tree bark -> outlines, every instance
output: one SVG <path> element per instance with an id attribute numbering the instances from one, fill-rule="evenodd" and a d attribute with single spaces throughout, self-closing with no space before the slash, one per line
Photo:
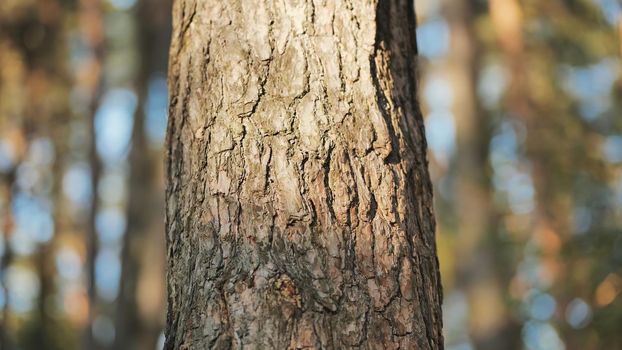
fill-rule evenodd
<path id="1" fill-rule="evenodd" d="M 168 307 L 165 349 L 241 348 L 276 349 L 297 348 L 442 349 L 441 289 L 434 235 L 435 226 L 422 118 L 416 96 L 415 41 L 415 16 L 412 1 L 213 1 L 179 0 L 174 3 L 169 75 L 170 111 L 167 139 L 167 191 Z"/>

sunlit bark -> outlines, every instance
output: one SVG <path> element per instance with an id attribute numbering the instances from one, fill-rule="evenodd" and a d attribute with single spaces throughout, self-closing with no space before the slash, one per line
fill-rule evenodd
<path id="1" fill-rule="evenodd" d="M 264 1 L 204 1 L 182 0 L 175 2 L 169 83 L 171 97 L 167 147 L 167 207 L 168 291 L 167 349 L 238 348 L 327 348 L 442 349 L 441 290 L 435 249 L 431 186 L 427 170 L 425 137 L 416 95 L 415 70 L 415 19 L 412 1 L 302 1 L 295 3 Z"/>

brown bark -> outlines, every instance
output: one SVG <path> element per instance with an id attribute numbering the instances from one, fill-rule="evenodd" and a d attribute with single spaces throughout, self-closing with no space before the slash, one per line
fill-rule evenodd
<path id="1" fill-rule="evenodd" d="M 411 1 L 213 1 L 176 0 L 173 11 L 173 33 L 169 69 L 170 113 L 167 141 L 167 185 L 168 311 L 165 349 L 242 348 L 305 348 L 442 349 L 441 290 L 435 244 L 431 186 L 427 169 L 425 136 L 416 93 L 414 57 L 416 53 L 414 8 Z"/>

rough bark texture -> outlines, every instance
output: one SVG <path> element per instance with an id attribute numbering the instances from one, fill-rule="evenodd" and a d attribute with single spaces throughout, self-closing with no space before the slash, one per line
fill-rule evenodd
<path id="1" fill-rule="evenodd" d="M 424 129 L 416 97 L 415 68 L 416 42 L 413 2 L 407 1 L 274 1 L 260 0 L 218 1 L 176 0 L 173 11 L 173 33 L 169 70 L 170 110 L 167 146 L 167 180 L 168 311 L 165 349 L 242 348 L 274 349 L 301 348 L 442 349 L 441 290 L 435 246 L 431 187 L 427 167 Z"/>

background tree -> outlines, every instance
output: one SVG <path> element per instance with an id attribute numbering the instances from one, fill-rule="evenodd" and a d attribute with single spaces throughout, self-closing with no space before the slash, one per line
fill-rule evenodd
<path id="1" fill-rule="evenodd" d="M 128 228 L 124 238 L 122 258 L 122 270 L 119 294 L 117 303 L 115 349 L 139 349 L 154 350 L 164 327 L 165 301 L 165 258 L 156 258 L 165 255 L 163 228 L 164 203 L 162 158 L 160 144 L 153 145 L 148 128 L 153 121 L 154 114 L 163 112 L 154 108 L 154 103 L 165 105 L 165 92 L 155 96 L 159 89 L 165 89 L 165 85 L 161 86 L 165 77 L 170 39 L 170 0 L 140 0 L 137 5 L 138 29 L 138 42 L 140 46 L 140 67 L 137 78 L 137 91 L 139 103 L 134 120 L 130 161 L 129 197 L 128 210 Z"/>
<path id="2" fill-rule="evenodd" d="M 121 255 L 128 202 L 126 191 L 127 157 L 135 107 L 139 102 L 132 84 L 146 87 L 139 103 L 146 106 L 149 118 L 141 118 L 139 134 L 144 133 L 144 148 L 136 147 L 139 152 L 149 153 L 144 163 L 160 170 L 162 161 L 159 155 L 165 123 L 166 97 L 165 83 L 150 76 L 141 81 L 135 74 L 137 63 L 134 59 L 142 49 L 137 46 L 134 27 L 136 14 L 130 2 L 51 0 L 34 1 L 10 0 L 0 3 L 0 173 L 0 252 L 2 259 L 0 302 L 2 309 L 2 349 L 36 349 L 113 348 L 114 339 L 123 335 L 115 328 L 116 306 L 124 303 L 116 296 L 119 292 Z M 160 253 L 144 248 L 139 254 L 152 254 L 151 269 L 141 269 L 131 277 L 139 286 L 140 307 L 123 311 L 123 318 L 143 320 L 149 316 L 150 334 L 139 341 L 151 349 L 155 348 L 164 324 L 163 224 L 161 215 L 144 205 L 131 211 L 137 217 L 153 217 L 147 228 L 129 223 L 133 236 L 152 235 L 150 242 L 161 243 Z M 161 181 L 146 181 L 143 187 L 149 193 L 163 193 L 162 171 L 153 171 L 151 175 Z M 166 56 L 167 39 L 162 39 L 159 54 L 152 55 L 152 61 Z M 162 196 L 153 200 L 155 206 L 163 207 Z M 160 25 L 165 33 L 168 27 L 164 19 Z M 95 243 L 96 249 L 86 250 L 90 243 Z M 165 20 L 171 14 L 163 9 Z M 146 317 L 144 305 L 149 305 Z"/>
<path id="3" fill-rule="evenodd" d="M 493 124 L 489 112 L 485 111 L 477 94 L 478 80 L 483 58 L 482 42 L 476 27 L 477 20 L 485 14 L 486 8 L 469 1 L 448 1 L 443 3 L 443 13 L 448 23 L 451 39 L 446 65 L 442 69 L 444 75 L 450 79 L 453 93 L 453 113 L 456 125 L 456 150 L 453 162 L 456 191 L 454 204 L 458 234 L 456 238 L 454 263 L 456 272 L 455 287 L 465 293 L 470 307 L 468 319 L 469 333 L 476 349 L 520 349 L 521 345 L 517 323 L 509 313 L 503 285 L 508 282 L 501 269 L 503 252 L 498 250 L 499 242 L 495 234 L 498 229 L 498 212 L 494 204 L 489 157 L 489 147 Z"/>
<path id="4" fill-rule="evenodd" d="M 480 61 L 475 88 L 485 121 L 477 125 L 490 125 L 488 163 L 491 170 L 491 185 L 489 189 L 497 219 L 486 239 L 492 245 L 482 253 L 496 255 L 494 269 L 498 275 L 507 319 L 521 328 L 520 335 L 523 346 L 534 349 L 617 347 L 617 337 L 611 335 L 609 326 L 615 324 L 619 314 L 615 295 L 619 295 L 617 258 L 619 253 L 614 236 L 619 204 L 613 198 L 619 195 L 619 161 L 619 122 L 616 98 L 620 70 L 615 32 L 620 11 L 617 2 L 559 1 L 544 3 L 533 1 L 494 0 L 469 7 L 477 15 L 469 21 L 479 42 L 478 54 Z M 422 85 L 431 112 L 426 111 L 430 145 L 433 151 L 432 170 L 443 215 L 440 222 L 440 255 L 447 294 L 445 314 L 454 316 L 446 319 L 449 346 L 480 346 L 476 336 L 464 334 L 464 326 L 479 305 L 453 286 L 465 265 L 459 259 L 456 271 L 444 264 L 459 256 L 473 256 L 462 251 L 471 245 L 458 243 L 472 228 L 462 225 L 451 209 L 453 204 L 467 201 L 460 191 L 465 171 L 457 171 L 462 156 L 471 148 L 459 140 L 465 131 L 460 121 L 470 106 L 460 99 L 460 87 L 450 78 L 439 83 L 438 75 L 445 75 L 444 58 L 465 36 L 452 32 L 442 41 L 445 23 L 449 31 L 453 26 L 451 17 L 438 18 L 432 6 L 429 17 L 421 21 L 422 53 L 430 59 L 425 70 L 431 78 Z M 456 107 L 452 114 L 440 114 L 436 111 L 442 102 Z M 605 259 L 593 259 L 597 253 Z M 461 55 L 466 63 L 469 56 Z"/>
<path id="5" fill-rule="evenodd" d="M 57 139 L 61 139 L 64 129 L 51 127 L 56 123 L 66 123 L 69 108 L 65 101 L 69 93 L 70 79 L 64 66 L 64 23 L 66 15 L 59 0 L 36 2 L 4 2 L 0 8 L 0 133 L 2 153 L 0 164 L 0 235 L 2 239 L 0 274 L 2 285 L 0 298 L 3 311 L 0 322 L 0 349 L 11 349 L 21 345 L 28 349 L 42 348 L 61 349 L 63 344 L 72 344 L 70 332 L 62 317 L 54 317 L 49 311 L 49 300 L 57 293 L 56 272 L 53 264 L 56 224 L 53 217 L 60 190 L 57 174 L 59 159 Z M 24 281 L 28 288 L 13 285 L 19 280 Z M 12 311 L 8 301 L 14 302 Z M 31 315 L 24 315 L 29 308 Z"/>

